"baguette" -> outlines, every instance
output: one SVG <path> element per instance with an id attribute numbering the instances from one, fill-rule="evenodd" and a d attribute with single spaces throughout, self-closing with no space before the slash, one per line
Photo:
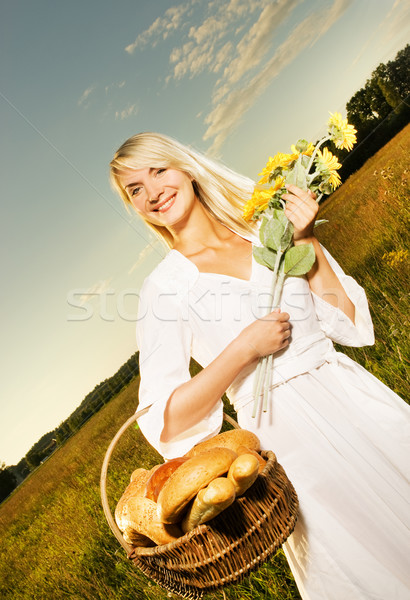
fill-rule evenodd
<path id="1" fill-rule="evenodd" d="M 182 522 L 182 529 L 184 533 L 190 531 L 199 525 L 208 521 L 216 516 L 234 502 L 235 498 L 235 491 L 233 483 L 225 477 L 220 477 L 215 479 L 205 488 L 200 490 L 195 498 Z"/>

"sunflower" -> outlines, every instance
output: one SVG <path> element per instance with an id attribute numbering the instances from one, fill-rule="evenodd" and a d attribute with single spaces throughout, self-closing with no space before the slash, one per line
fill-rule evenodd
<path id="1" fill-rule="evenodd" d="M 340 113 L 336 112 L 334 113 L 330 113 L 330 117 L 328 123 L 328 129 L 331 140 L 334 142 L 337 148 L 351 150 L 356 142 L 356 129 L 348 123 L 347 119 L 343 119 Z"/>
<path id="2" fill-rule="evenodd" d="M 271 198 L 275 191 L 273 188 L 267 190 L 255 189 L 251 198 L 245 203 L 243 210 L 243 217 L 246 221 L 250 221 L 253 217 L 256 210 L 259 212 L 265 210 L 268 206 Z"/>
<path id="3" fill-rule="evenodd" d="M 337 171 L 341 166 L 336 157 L 325 147 L 324 147 L 323 151 L 317 149 L 317 155 L 315 161 L 316 166 L 317 170 L 321 175 L 326 177 L 328 181 L 333 188 L 334 189 L 341 184 L 341 180 L 339 175 Z"/>
<path id="4" fill-rule="evenodd" d="M 314 150 L 315 147 L 310 141 L 306 149 L 302 152 L 301 153 L 302 155 L 311 156 Z M 295 145 L 292 145 L 291 148 L 292 154 L 291 156 L 295 159 L 297 159 L 300 153 L 297 149 Z"/>
<path id="5" fill-rule="evenodd" d="M 258 174 L 261 178 L 258 183 L 262 185 L 268 183 L 271 175 L 275 170 L 279 168 L 286 169 L 291 162 L 298 157 L 291 154 L 282 153 L 278 153 L 273 157 L 269 157 L 266 165 L 262 172 Z"/>

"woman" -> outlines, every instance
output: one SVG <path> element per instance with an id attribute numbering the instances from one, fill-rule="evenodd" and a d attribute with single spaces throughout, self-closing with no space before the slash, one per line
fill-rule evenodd
<path id="1" fill-rule="evenodd" d="M 252 192 L 254 183 L 165 136 L 145 132 L 129 139 L 117 152 L 111 164 L 112 181 L 120 194 L 172 249 L 145 281 L 141 291 L 137 331 L 141 376 L 139 409 L 151 405 L 149 412 L 139 419 L 141 429 L 148 440 L 166 459 L 182 455 L 197 443 L 218 433 L 222 422 L 222 396 L 225 391 L 236 410 L 241 427 L 256 432 L 264 449 L 273 449 L 295 487 L 300 500 L 300 515 L 295 531 L 283 547 L 304 600 L 409 599 L 410 595 L 409 568 L 409 408 L 400 398 L 351 359 L 335 351 L 331 341 L 356 346 L 374 343 L 373 332 L 365 294 L 318 243 L 312 232 L 318 206 L 311 195 L 292 185 L 283 197 L 286 202 L 286 214 L 294 226 L 294 244 L 313 242 L 317 261 L 306 277 L 287 277 L 279 309 L 266 315 L 272 273 L 252 259 L 252 244 L 258 244 L 257 232 L 241 218 L 242 207 Z M 252 418 L 252 391 L 254 371 L 259 357 L 274 353 L 274 372 L 267 411 Z M 205 368 L 191 379 L 189 361 L 192 356 Z"/>

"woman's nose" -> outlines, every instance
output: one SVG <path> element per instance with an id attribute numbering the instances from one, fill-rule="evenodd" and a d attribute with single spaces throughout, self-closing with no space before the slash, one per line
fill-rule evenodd
<path id="1" fill-rule="evenodd" d="M 151 203 L 156 203 L 159 199 L 162 192 L 162 186 L 161 186 L 157 184 L 152 184 L 147 188 L 148 198 Z"/>

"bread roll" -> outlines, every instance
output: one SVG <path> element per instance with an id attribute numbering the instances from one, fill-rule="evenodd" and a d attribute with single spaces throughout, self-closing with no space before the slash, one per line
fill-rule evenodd
<path id="1" fill-rule="evenodd" d="M 256 451 L 260 450 L 260 442 L 257 436 L 251 432 L 243 429 L 234 429 L 222 433 L 198 444 L 187 453 L 186 456 L 192 457 L 212 448 L 217 447 L 221 447 L 228 448 L 236 452 L 240 446 L 245 446 Z"/>
<path id="2" fill-rule="evenodd" d="M 121 531 L 124 531 L 126 525 L 124 525 L 123 520 L 124 512 L 126 504 L 131 497 L 136 496 L 143 496 L 145 492 L 145 487 L 151 473 L 151 471 L 144 469 L 137 469 L 133 474 L 134 478 L 126 488 L 117 505 L 114 514 L 116 522 Z"/>
<path id="3" fill-rule="evenodd" d="M 227 478 L 231 481 L 234 486 L 236 496 L 238 497 L 244 494 L 249 487 L 255 482 L 259 472 L 259 461 L 253 454 L 242 454 L 234 460 L 228 472 Z"/>
<path id="4" fill-rule="evenodd" d="M 182 531 L 175 525 L 166 525 L 159 520 L 157 514 L 157 507 L 156 503 L 142 496 L 132 496 L 126 503 L 122 520 L 122 523 L 124 527 L 123 531 L 127 531 L 127 535 L 130 539 L 137 534 L 144 536 L 152 540 L 159 545 L 166 544 L 175 540 L 182 536 Z"/>
<path id="5" fill-rule="evenodd" d="M 199 490 L 205 487 L 214 479 L 226 473 L 237 456 L 235 452 L 227 448 L 212 448 L 188 460 L 177 469 L 165 483 L 158 497 L 157 503 L 159 519 L 164 523 L 175 523 L 181 520 L 186 507 L 190 501 L 195 497 Z"/>
<path id="6" fill-rule="evenodd" d="M 151 475 L 146 483 L 145 496 L 155 502 L 156 502 L 159 494 L 165 482 L 179 466 L 188 460 L 188 457 L 179 457 L 170 460 L 160 465 L 154 470 L 151 471 Z"/>
<path id="7" fill-rule="evenodd" d="M 264 469 L 267 463 L 268 462 L 264 459 L 262 457 L 259 453 L 244 446 L 240 446 L 237 451 L 238 456 L 239 455 L 244 454 L 251 454 L 255 456 L 258 459 L 259 463 L 259 473 L 261 473 Z"/>
<path id="8" fill-rule="evenodd" d="M 235 498 L 235 491 L 233 483 L 225 477 L 218 477 L 212 481 L 207 487 L 199 491 L 188 510 L 182 522 L 182 529 L 184 533 L 190 531 L 199 525 L 208 521 L 216 516 L 234 502 Z"/>
<path id="9" fill-rule="evenodd" d="M 127 526 L 123 532 L 123 537 L 125 541 L 129 544 L 133 546 L 140 547 L 150 547 L 155 546 L 155 542 L 143 535 L 138 533 L 131 527 Z"/>

